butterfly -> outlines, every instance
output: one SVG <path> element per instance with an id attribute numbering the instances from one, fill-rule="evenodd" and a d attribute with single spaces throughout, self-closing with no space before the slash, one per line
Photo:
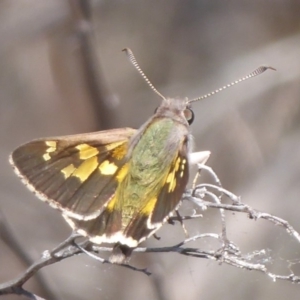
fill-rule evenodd
<path id="1" fill-rule="evenodd" d="M 189 178 L 189 166 L 192 158 L 193 162 L 205 164 L 210 155 L 209 151 L 191 153 L 191 138 L 189 127 L 195 117 L 190 104 L 208 96 L 190 100 L 183 98 L 165 98 L 154 87 L 138 65 L 130 49 L 124 49 L 130 60 L 151 88 L 162 98 L 162 102 L 152 117 L 148 120 L 137 130 L 130 128 L 122 128 L 84 134 L 38 139 L 25 144 L 16 149 L 10 156 L 10 162 L 26 186 L 35 193 L 37 197 L 46 202 L 51 206 L 61 211 L 64 218 L 74 231 L 86 237 L 94 244 L 110 243 L 115 245 L 109 260 L 114 263 L 122 263 L 127 261 L 133 249 L 156 232 L 168 219 L 171 214 L 178 208 Z M 257 75 L 265 70 L 255 71 L 240 81 Z"/>

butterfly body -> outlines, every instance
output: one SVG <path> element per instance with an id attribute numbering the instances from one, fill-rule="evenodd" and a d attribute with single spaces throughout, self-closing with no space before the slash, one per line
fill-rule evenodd
<path id="1" fill-rule="evenodd" d="M 190 153 L 189 140 L 189 125 L 193 120 L 193 113 L 190 108 L 190 104 L 206 98 L 240 82 L 258 75 L 273 67 L 261 67 L 248 75 L 232 83 L 203 96 L 191 100 L 166 98 L 158 92 L 140 68 L 131 50 L 125 47 L 124 51 L 133 65 L 154 92 L 162 98 L 162 102 L 152 117 L 138 130 L 127 128 L 114 129 L 92 133 L 35 140 L 17 148 L 10 157 L 10 161 L 25 185 L 41 199 L 62 212 L 64 218 L 75 231 L 87 237 L 94 243 L 115 243 L 111 261 L 121 263 L 131 254 L 132 249 L 157 231 L 178 206 L 188 181 L 189 170 L 189 162 L 205 164 L 210 155 L 209 151 Z"/>
<path id="2" fill-rule="evenodd" d="M 94 243 L 116 243 L 131 248 L 135 247 L 158 230 L 178 205 L 188 180 L 188 170 L 189 126 L 184 113 L 187 108 L 188 102 L 184 99 L 164 99 L 154 115 L 138 130 L 128 128 L 108 130 L 96 133 L 35 140 L 20 147 L 13 152 L 10 160 L 16 171 L 23 181 L 41 200 L 45 201 L 55 208 L 61 210 L 65 219 L 73 229 L 87 237 Z"/>

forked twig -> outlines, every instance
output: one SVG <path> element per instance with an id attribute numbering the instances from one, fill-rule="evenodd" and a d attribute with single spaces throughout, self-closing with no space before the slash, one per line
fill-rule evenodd
<path id="1" fill-rule="evenodd" d="M 220 210 L 222 226 L 221 233 L 203 233 L 192 236 L 172 246 L 168 246 L 153 248 L 145 248 L 139 247 L 133 250 L 136 253 L 175 253 L 192 257 L 209 259 L 247 270 L 253 270 L 261 272 L 272 278 L 272 280 L 283 280 L 295 283 L 300 283 L 300 277 L 294 274 L 289 266 L 290 272 L 287 276 L 273 273 L 268 269 L 267 263 L 270 259 L 266 250 L 257 250 L 250 253 L 242 254 L 239 247 L 227 238 L 226 227 L 225 211 L 233 211 L 237 213 L 246 213 L 252 220 L 262 219 L 266 220 L 277 226 L 281 226 L 291 236 L 300 244 L 300 234 L 289 222 L 281 218 L 252 208 L 248 205 L 243 203 L 239 197 L 228 191 L 223 188 L 217 179 L 218 185 L 208 184 L 203 184 L 195 185 L 193 189 L 187 190 L 184 195 L 183 200 L 191 201 L 203 210 L 207 210 L 208 208 Z M 0 295 L 15 294 L 23 295 L 30 299 L 42 300 L 42 298 L 24 289 L 22 286 L 42 268 L 78 254 L 84 253 L 97 260 L 103 263 L 110 263 L 109 261 L 95 255 L 94 253 L 111 252 L 112 247 L 100 247 L 93 244 L 86 240 L 79 243 L 74 240 L 80 236 L 77 234 L 73 234 L 67 239 L 51 251 L 44 251 L 42 257 L 31 265 L 26 271 L 17 278 L 5 283 L 0 284 Z M 201 239 L 215 239 L 221 244 L 216 250 L 208 251 L 193 247 L 187 245 Z M 186 216 L 174 216 L 170 217 L 170 221 L 186 221 L 198 218 L 203 218 L 202 214 L 193 212 L 193 214 Z M 152 274 L 145 268 L 137 268 L 131 265 L 123 264 L 122 266 L 134 271 L 142 272 L 147 275 Z M 229 198 L 231 203 L 224 203 L 220 196 Z M 253 262 L 253 258 L 257 258 L 259 262 Z M 205 170 L 210 171 L 210 167 Z M 260 256 L 264 258 L 259 260 Z M 211 176 L 214 178 L 215 174 Z"/>

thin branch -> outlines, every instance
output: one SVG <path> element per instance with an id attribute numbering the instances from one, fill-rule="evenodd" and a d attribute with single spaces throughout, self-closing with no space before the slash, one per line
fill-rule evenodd
<path id="1" fill-rule="evenodd" d="M 267 264 L 270 260 L 266 250 L 257 250 L 246 254 L 242 254 L 238 246 L 228 239 L 226 232 L 225 221 L 225 211 L 233 211 L 239 213 L 247 213 L 250 219 L 256 220 L 263 219 L 268 221 L 277 226 L 280 226 L 300 244 L 300 235 L 289 222 L 281 218 L 252 208 L 248 205 L 242 203 L 240 198 L 218 185 L 206 184 L 194 186 L 194 189 L 186 191 L 182 200 L 188 200 L 194 203 L 203 210 L 210 208 L 220 210 L 221 214 L 222 230 L 220 234 L 214 233 L 204 233 L 192 236 L 172 246 L 168 246 L 156 248 L 145 248 L 139 247 L 133 250 L 136 253 L 175 253 L 191 257 L 208 259 L 227 264 L 238 268 L 262 272 L 273 280 L 283 280 L 295 283 L 300 283 L 300 277 L 294 274 L 289 265 L 289 275 L 275 274 L 268 269 Z M 15 279 L 0 285 L 0 295 L 11 294 L 21 294 L 30 299 L 43 299 L 38 296 L 23 289 L 23 285 L 42 268 L 48 265 L 53 264 L 69 257 L 82 253 L 84 253 L 97 260 L 103 263 L 110 263 L 109 261 L 93 254 L 94 253 L 112 252 L 112 247 L 103 247 L 94 245 L 87 240 L 77 244 L 74 240 L 81 235 L 73 234 L 66 240 L 51 251 L 45 251 L 40 259 L 31 265 L 25 272 Z M 187 245 L 198 240 L 208 238 L 218 240 L 220 246 L 215 250 L 208 251 L 193 247 Z M 191 215 L 182 217 L 177 215 L 170 218 L 170 222 L 193 219 L 203 217 L 194 211 Z M 123 267 L 149 275 L 152 274 L 146 269 L 137 268 L 128 264 L 124 264 Z M 232 204 L 222 203 L 220 197 L 214 193 L 217 192 L 231 200 Z M 258 259 L 263 256 L 259 263 L 252 261 Z M 211 199 L 212 201 L 205 200 L 205 198 Z"/>
<path id="2" fill-rule="evenodd" d="M 33 264 L 33 260 L 31 258 L 27 253 L 11 229 L 8 222 L 0 209 L 0 237 L 6 244 L 10 249 L 21 261 L 24 266 L 25 267 L 29 266 Z M 49 298 L 53 299 L 57 298 L 56 294 L 52 291 L 42 273 L 38 273 L 35 278 L 38 284 L 40 289 L 43 293 L 45 295 Z M 24 289 L 19 291 L 23 294 L 27 292 Z M 38 298 L 31 298 L 34 299 L 40 299 Z"/>
<path id="3" fill-rule="evenodd" d="M 289 222 L 281 218 L 267 213 L 261 212 L 257 210 L 252 208 L 248 205 L 244 204 L 240 202 L 239 205 L 231 204 L 225 204 L 209 202 L 210 201 L 205 201 L 201 199 L 193 197 L 192 197 L 188 199 L 190 200 L 201 208 L 205 207 L 208 208 L 214 208 L 227 210 L 237 212 L 246 213 L 248 214 L 250 219 L 258 220 L 259 219 L 264 219 L 271 222 L 275 225 L 278 225 L 282 227 L 292 236 L 296 239 L 299 244 L 300 242 L 300 235 L 294 228 L 294 227 L 289 224 Z"/>
<path id="4" fill-rule="evenodd" d="M 102 258 L 96 255 L 91 252 L 90 252 L 80 245 L 78 244 L 75 245 L 81 250 L 81 251 L 89 256 L 94 259 L 101 262 L 102 263 L 110 263 L 110 261 Z M 151 271 L 150 273 L 146 268 L 140 269 L 142 268 L 137 268 L 128 264 L 118 264 L 118 266 L 124 267 L 132 270 L 135 271 L 141 272 L 147 275 L 151 275 Z M 109 248 L 110 253 L 112 250 L 112 248 Z"/>
<path id="5" fill-rule="evenodd" d="M 31 299 L 43 299 L 23 289 L 22 286 L 33 276 L 42 268 L 46 266 L 60 261 L 68 257 L 81 253 L 81 251 L 76 247 L 71 245 L 72 241 L 79 235 L 72 235 L 62 243 L 60 245 L 50 252 L 48 251 L 44 251 L 41 258 L 35 262 L 22 274 L 16 278 L 6 283 L 0 284 L 0 295 L 11 294 L 21 294 L 30 298 Z"/>

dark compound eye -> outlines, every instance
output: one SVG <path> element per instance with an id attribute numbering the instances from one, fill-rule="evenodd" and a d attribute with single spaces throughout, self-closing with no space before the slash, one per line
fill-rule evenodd
<path id="1" fill-rule="evenodd" d="M 186 119 L 189 124 L 190 125 L 191 125 L 194 119 L 194 113 L 190 108 L 186 108 L 184 112 L 184 115 Z"/>

